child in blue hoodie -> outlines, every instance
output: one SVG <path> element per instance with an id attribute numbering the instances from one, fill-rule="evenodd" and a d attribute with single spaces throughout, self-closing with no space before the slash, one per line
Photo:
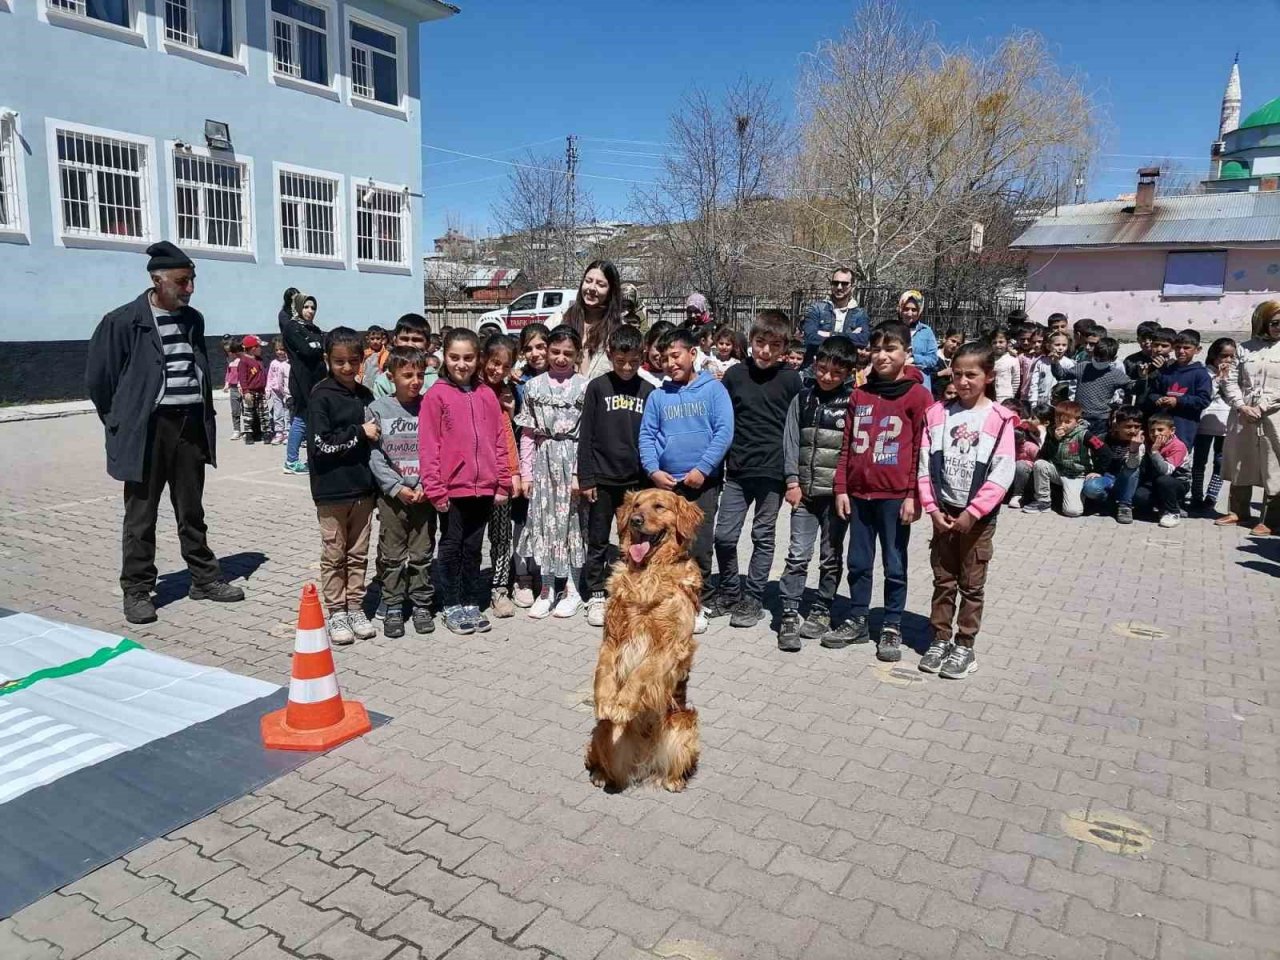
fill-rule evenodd
<path id="1" fill-rule="evenodd" d="M 669 330 L 657 343 L 666 361 L 666 379 L 648 395 L 639 432 L 638 445 L 642 467 L 656 487 L 674 492 L 695 503 L 703 512 L 703 520 L 690 551 L 702 574 L 704 602 L 711 594 L 713 534 L 722 476 L 720 467 L 733 439 L 734 419 L 731 401 L 725 387 L 710 372 L 697 372 L 698 335 L 685 328 Z M 695 633 L 704 632 L 708 621 L 700 608 L 695 624 Z"/>
<path id="2" fill-rule="evenodd" d="M 1162 413 L 1172 417 L 1177 438 L 1190 450 L 1194 445 L 1201 415 L 1213 398 L 1213 379 L 1206 367 L 1194 359 L 1200 348 L 1200 337 L 1196 331 L 1188 329 L 1176 335 L 1174 342 L 1175 363 L 1161 371 L 1153 388 L 1145 399 L 1143 406 L 1146 413 Z"/>

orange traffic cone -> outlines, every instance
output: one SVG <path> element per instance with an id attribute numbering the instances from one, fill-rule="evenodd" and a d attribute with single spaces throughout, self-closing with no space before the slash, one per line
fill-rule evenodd
<path id="1" fill-rule="evenodd" d="M 266 748 L 311 751 L 327 750 L 371 730 L 371 722 L 363 705 L 359 702 L 343 700 L 338 686 L 327 628 L 314 584 L 307 584 L 303 590 L 300 605 L 287 707 L 262 717 L 261 731 Z"/>

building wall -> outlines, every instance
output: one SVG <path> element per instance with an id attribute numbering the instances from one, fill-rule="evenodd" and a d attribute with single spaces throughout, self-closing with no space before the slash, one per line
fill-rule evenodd
<path id="1" fill-rule="evenodd" d="M 1228 250 L 1224 295 L 1216 298 L 1164 298 L 1161 293 L 1164 279 L 1166 250 L 1124 249 L 1090 251 L 1040 250 L 1028 251 L 1027 311 L 1033 321 L 1043 322 L 1050 313 L 1063 312 L 1072 320 L 1087 316 L 1113 331 L 1133 331 L 1139 323 L 1150 320 L 1178 329 L 1191 327 L 1203 332 L 1248 330 L 1250 314 L 1259 301 L 1280 295 L 1280 246 L 1264 248 L 1240 248 Z"/>
<path id="2" fill-rule="evenodd" d="M 247 64 L 243 74 L 162 51 L 163 0 L 145 0 L 146 48 L 39 20 L 39 0 L 0 1 L 0 106 L 19 111 L 30 242 L 0 244 L 0 342 L 84 341 L 104 312 L 132 298 L 148 285 L 143 253 L 67 247 L 55 243 L 56 219 L 51 203 L 46 117 L 153 138 L 158 237 L 170 238 L 171 172 L 165 141 L 180 140 L 203 147 L 205 118 L 229 122 L 235 153 L 253 161 L 253 215 L 256 232 L 255 263 L 211 258 L 190 249 L 199 274 L 193 304 L 205 314 L 209 335 L 273 329 L 283 288 L 293 285 L 318 296 L 320 325 L 388 323 L 404 312 L 422 310 L 420 135 L 418 76 L 418 22 L 412 15 L 378 0 L 358 0 L 348 5 L 404 27 L 407 32 L 407 118 L 389 117 L 347 102 L 344 2 L 339 1 L 331 41 L 340 43 L 334 60 L 342 74 L 340 102 L 269 82 L 267 0 L 238 0 L 245 28 Z M 273 162 L 280 161 L 344 176 L 344 269 L 286 265 L 278 257 Z M 354 266 L 352 183 L 369 180 L 408 186 L 413 196 L 407 269 L 402 275 L 361 271 Z"/>

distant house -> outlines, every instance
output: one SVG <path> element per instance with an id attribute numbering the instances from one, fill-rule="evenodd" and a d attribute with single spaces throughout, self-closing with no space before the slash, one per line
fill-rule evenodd
<path id="1" fill-rule="evenodd" d="M 1144 170 L 1135 199 L 1063 206 L 1040 217 L 1010 246 L 1027 252 L 1027 312 L 1038 323 L 1054 312 L 1062 312 L 1072 319 L 1089 317 L 1112 330 L 1132 331 L 1140 322 L 1151 320 L 1178 329 L 1238 331 L 1247 328 L 1251 311 L 1260 299 L 1280 295 L 1280 192 L 1215 193 L 1189 196 L 1155 197 L 1155 169 Z"/>
<path id="2" fill-rule="evenodd" d="M 423 261 L 428 299 L 465 300 L 487 303 L 507 303 L 533 288 L 527 276 L 519 269 L 491 265 L 465 263 L 428 257 Z"/>

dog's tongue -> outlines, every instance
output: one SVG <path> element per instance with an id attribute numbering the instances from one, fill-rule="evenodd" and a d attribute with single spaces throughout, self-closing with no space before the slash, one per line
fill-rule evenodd
<path id="1" fill-rule="evenodd" d="M 651 544 L 647 541 L 634 543 L 629 548 L 629 554 L 633 562 L 639 564 L 643 562 L 650 550 Z"/>

